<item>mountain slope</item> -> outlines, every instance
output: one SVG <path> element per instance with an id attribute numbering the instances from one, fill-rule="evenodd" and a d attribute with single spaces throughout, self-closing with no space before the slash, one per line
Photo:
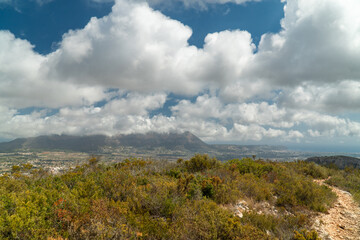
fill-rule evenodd
<path id="1" fill-rule="evenodd" d="M 174 133 L 167 133 L 163 134 L 157 133 L 137 134 L 123 135 L 114 136 L 107 139 L 107 145 L 115 147 L 118 146 L 129 146 L 139 148 L 144 148 L 148 149 L 160 147 L 164 147 L 171 150 L 179 149 L 183 150 L 184 149 L 194 151 L 196 151 L 210 148 L 209 146 L 194 135 L 189 132 L 186 132 L 182 134 Z"/>
<path id="2" fill-rule="evenodd" d="M 45 150 L 49 151 L 60 150 L 82 152 L 96 152 L 100 151 L 105 147 L 117 148 L 122 146 L 139 148 L 140 149 L 152 149 L 160 147 L 163 147 L 170 150 L 186 150 L 194 152 L 199 151 L 208 150 L 211 148 L 197 137 L 189 132 L 186 132 L 181 134 L 177 133 L 169 133 L 163 134 L 155 133 L 139 134 L 121 135 L 110 137 L 103 135 L 79 136 L 59 135 L 41 136 L 37 137 L 16 139 L 10 142 L 0 143 L 0 152 L 9 152 L 19 150 L 30 150 L 34 151 L 41 150 Z"/>
<path id="3" fill-rule="evenodd" d="M 312 157 L 305 160 L 308 161 L 314 162 L 320 165 L 329 165 L 333 164 L 338 167 L 338 168 L 343 169 L 346 167 L 349 167 L 360 168 L 360 159 L 352 157 L 339 155 L 337 156 L 330 156 L 316 157 Z"/>
<path id="4" fill-rule="evenodd" d="M 228 145 L 208 144 L 204 142 L 196 136 L 189 132 L 179 133 L 159 133 L 151 132 L 144 134 L 133 134 L 125 135 L 123 134 L 110 137 L 103 135 L 77 136 L 61 135 L 53 135 L 16 139 L 10 142 L 4 143 L 0 143 L 0 153 L 23 152 L 53 152 L 62 151 L 79 152 L 100 155 L 112 155 L 118 157 L 125 158 L 130 156 L 135 157 L 146 158 L 150 157 L 170 159 L 175 160 L 179 158 L 187 159 L 197 153 L 203 154 L 207 154 L 212 157 L 222 160 L 256 156 L 257 158 L 278 159 L 299 158 L 299 153 L 288 151 L 285 147 L 279 146 L 257 145 Z"/>
<path id="5" fill-rule="evenodd" d="M 80 136 L 58 135 L 50 135 L 48 136 L 43 136 L 28 138 L 16 139 L 10 142 L 4 143 L 0 143 L 0 152 L 6 152 L 20 150 L 26 150 L 28 149 L 33 151 L 42 150 L 46 150 L 50 151 L 55 150 L 63 150 L 72 151 L 85 152 L 96 151 L 100 147 L 105 145 L 106 136 L 100 135 L 84 136 L 78 137 Z"/>

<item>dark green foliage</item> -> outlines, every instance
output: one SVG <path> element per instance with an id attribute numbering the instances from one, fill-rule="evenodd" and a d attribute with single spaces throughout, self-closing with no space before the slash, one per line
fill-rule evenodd
<path id="1" fill-rule="evenodd" d="M 220 164 L 220 162 L 214 158 L 211 158 L 207 155 L 203 155 L 197 154 L 188 161 L 185 162 L 185 166 L 188 172 L 198 172 L 203 171 L 208 169 L 212 169 L 218 167 Z"/>
<path id="2" fill-rule="evenodd" d="M 291 207 L 300 206 L 307 207 L 313 210 L 322 212 L 326 212 L 328 208 L 336 198 L 336 196 L 328 187 L 324 186 L 320 186 L 309 179 L 301 175 L 296 175 L 290 168 L 288 172 L 280 172 L 278 175 L 278 179 L 275 184 L 275 191 L 278 196 L 277 201 L 277 205 L 287 207 Z"/>
<path id="3" fill-rule="evenodd" d="M 244 195 L 257 201 L 269 200 L 272 198 L 273 188 L 273 184 L 269 183 L 264 179 L 266 178 L 260 178 L 256 176 L 251 173 L 247 173 L 237 178 L 238 187 L 240 190 Z"/>
<path id="4" fill-rule="evenodd" d="M 256 161 L 250 158 L 245 158 L 241 160 L 235 159 L 228 161 L 228 163 L 232 169 L 236 168 L 239 172 L 241 174 L 251 173 L 259 177 L 264 175 L 267 174 L 273 170 L 273 166 L 270 164 L 260 160 L 256 160 Z"/>
<path id="5" fill-rule="evenodd" d="M 214 202 L 206 200 L 201 200 L 197 201 L 187 201 L 184 206 L 177 211 L 174 216 L 175 219 L 174 224 L 175 234 L 172 239 L 230 239 L 271 239 L 264 232 L 254 226 L 242 224 L 239 218 L 235 217 L 228 211 L 219 207 Z"/>
<path id="6" fill-rule="evenodd" d="M 178 169 L 170 169 L 167 173 L 167 175 L 171 176 L 169 177 L 180 178 L 181 174 L 180 170 Z"/>
<path id="7" fill-rule="evenodd" d="M 330 167 L 337 169 L 344 169 L 347 167 L 357 168 L 360 169 L 360 162 L 359 158 L 358 158 L 347 156 L 337 155 L 339 156 L 329 156 L 315 157 L 311 157 L 306 160 L 307 161 L 315 162 L 317 164 Z"/>
<path id="8" fill-rule="evenodd" d="M 295 231 L 303 226 L 307 225 L 309 222 L 308 216 L 300 214 L 283 216 L 281 215 L 275 215 L 259 214 L 253 211 L 245 212 L 243 217 L 241 220 L 242 223 L 254 226 L 259 229 L 266 232 L 271 233 L 271 235 L 279 239 L 290 239 L 293 235 L 293 231 Z"/>
<path id="9" fill-rule="evenodd" d="M 345 170 L 331 170 L 331 178 L 330 178 L 325 182 L 329 184 L 336 186 L 349 192 L 353 195 L 355 200 L 360 204 L 360 169 L 348 168 L 343 169 Z"/>
<path id="10" fill-rule="evenodd" d="M 258 214 L 254 212 L 245 212 L 243 218 L 242 217 L 242 222 L 250 224 L 255 226 L 263 231 L 267 231 L 265 230 L 271 231 L 275 231 L 275 230 L 278 226 L 280 220 L 276 217 L 271 215 L 262 214 Z"/>
<path id="11" fill-rule="evenodd" d="M 300 231 L 295 231 L 294 235 L 293 240 L 321 240 L 321 239 L 318 235 L 316 231 L 312 231 L 308 232 L 307 230 L 301 230 L 303 231 L 298 232 Z"/>
<path id="12" fill-rule="evenodd" d="M 21 167 L 16 165 L 14 165 L 13 167 L 12 165 L 11 173 L 13 173 L 13 174 L 17 172 L 20 172 L 21 171 Z"/>
<path id="13" fill-rule="evenodd" d="M 310 176 L 316 179 L 324 179 L 328 177 L 330 173 L 328 169 L 325 167 L 318 165 L 313 162 L 301 161 L 296 161 L 298 162 L 288 163 L 289 166 L 293 166 L 292 167 L 296 172 L 306 176 Z"/>

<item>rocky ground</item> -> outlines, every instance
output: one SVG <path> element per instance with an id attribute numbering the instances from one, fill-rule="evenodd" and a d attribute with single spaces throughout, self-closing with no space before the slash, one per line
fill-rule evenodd
<path id="1" fill-rule="evenodd" d="M 339 189 L 335 187 L 329 186 L 336 194 L 338 198 L 336 202 L 333 207 L 329 210 L 327 214 L 321 214 L 316 217 L 314 223 L 313 228 L 318 231 L 320 237 L 324 240 L 360 240 L 360 208 L 358 204 L 354 201 L 352 195 L 345 191 Z M 320 184 L 324 184 L 324 180 L 320 181 L 316 181 Z"/>
<path id="2" fill-rule="evenodd" d="M 336 194 L 338 198 L 333 207 L 326 213 L 319 213 L 314 219 L 312 229 L 315 229 L 319 234 L 322 240 L 360 240 L 360 207 L 354 200 L 350 193 L 335 187 L 327 185 Z M 278 213 L 277 209 L 266 202 L 255 204 L 248 203 L 249 201 L 242 200 L 230 208 L 238 215 L 236 216 L 243 217 L 243 213 L 252 209 L 259 213 L 263 213 L 273 215 L 277 215 Z M 325 184 L 323 180 L 314 180 L 319 184 Z"/>

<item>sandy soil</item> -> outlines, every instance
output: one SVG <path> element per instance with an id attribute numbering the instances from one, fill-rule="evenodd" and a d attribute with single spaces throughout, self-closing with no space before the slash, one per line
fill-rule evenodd
<path id="1" fill-rule="evenodd" d="M 317 230 L 320 236 L 324 240 L 360 240 L 360 208 L 358 204 L 354 201 L 351 194 L 345 191 L 343 191 L 335 187 L 329 186 L 336 194 L 338 198 L 337 202 L 334 204 L 333 208 L 330 209 L 327 214 L 321 214 L 315 218 L 313 228 Z M 315 181 L 320 184 L 324 184 L 324 180 Z"/>

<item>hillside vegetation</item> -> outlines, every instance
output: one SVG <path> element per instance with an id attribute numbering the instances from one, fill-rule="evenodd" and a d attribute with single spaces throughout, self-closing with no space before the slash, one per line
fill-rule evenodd
<path id="1" fill-rule="evenodd" d="M 339 155 L 337 156 L 327 156 L 315 157 L 311 157 L 305 160 L 308 161 L 314 162 L 317 164 L 325 166 L 335 167 L 341 169 L 345 169 L 346 167 L 359 168 L 360 168 L 360 159 L 358 158 L 346 156 Z"/>
<path id="2" fill-rule="evenodd" d="M 328 187 L 314 183 L 313 178 L 325 179 L 332 175 L 335 182 L 345 181 L 342 174 L 354 174 L 326 168 L 312 163 L 302 161 L 289 163 L 270 162 L 246 158 L 221 162 L 206 155 L 196 155 L 187 161 L 179 160 L 175 162 L 135 159 L 129 159 L 113 165 L 100 164 L 96 158 L 90 159 L 88 163 L 71 169 L 60 175 L 53 175 L 41 169 L 33 170 L 31 165 L 14 166 L 11 174 L 0 176 L 0 239 L 250 239 L 319 239 L 316 232 L 309 230 L 311 217 L 316 212 L 325 212 L 337 198 Z M 243 199 L 249 204 L 249 211 L 244 212 L 242 217 L 236 216 L 231 208 Z M 251 207 L 265 203 L 276 208 L 276 214 L 266 213 Z"/>

